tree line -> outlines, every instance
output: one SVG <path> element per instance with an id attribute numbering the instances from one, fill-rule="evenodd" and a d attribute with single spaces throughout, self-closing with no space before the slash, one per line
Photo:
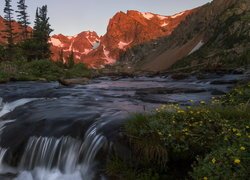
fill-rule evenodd
<path id="1" fill-rule="evenodd" d="M 5 27 L 2 33 L 4 34 L 3 38 L 6 39 L 7 43 L 5 46 L 0 47 L 0 60 L 11 60 L 19 58 L 23 58 L 29 61 L 37 59 L 46 59 L 50 58 L 51 54 L 50 49 L 50 45 L 48 42 L 50 35 L 53 30 L 50 27 L 48 14 L 48 10 L 46 5 L 37 8 L 36 10 L 34 26 L 32 31 L 29 26 L 31 24 L 29 20 L 29 16 L 27 12 L 28 7 L 25 2 L 25 0 L 19 0 L 17 3 L 17 10 L 15 11 L 17 14 L 17 21 L 19 24 L 19 29 L 18 34 L 14 29 L 14 20 L 13 13 L 14 11 L 11 4 L 12 0 L 5 0 L 4 15 L 5 22 L 4 20 Z M 16 37 L 18 37 L 18 41 L 15 40 Z"/>

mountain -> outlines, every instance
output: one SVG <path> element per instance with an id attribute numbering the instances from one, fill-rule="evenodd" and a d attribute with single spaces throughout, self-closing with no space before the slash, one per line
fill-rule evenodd
<path id="1" fill-rule="evenodd" d="M 5 29 L 5 22 L 4 18 L 0 16 L 0 45 L 5 45 L 7 43 L 7 39 L 5 38 L 6 34 L 3 32 Z M 15 21 L 13 21 L 12 24 L 14 31 L 13 30 L 14 34 L 17 34 L 14 37 L 14 42 L 17 42 L 21 40 L 23 38 L 20 36 L 21 28 L 20 24 Z M 28 29 L 29 33 L 30 31 L 31 33 L 32 29 L 30 26 Z"/>
<path id="2" fill-rule="evenodd" d="M 180 68 L 204 65 L 216 65 L 220 66 L 224 64 L 234 64 L 241 63 L 243 57 L 250 58 L 250 0 L 214 0 L 214 1 L 198 8 L 175 28 L 171 35 L 136 46 L 128 50 L 119 60 L 120 66 L 125 70 L 132 67 L 136 70 L 149 71 L 163 71 L 172 67 L 176 68 Z"/>
<path id="3" fill-rule="evenodd" d="M 86 55 L 90 52 L 94 50 L 99 46 L 100 42 L 100 37 L 98 36 L 96 32 L 84 31 L 75 36 L 65 36 L 61 34 L 57 35 L 53 35 L 50 39 L 52 54 L 53 52 L 52 57 L 53 60 L 57 60 L 60 58 L 60 54 L 63 50 L 64 62 L 67 61 L 67 58 L 71 52 L 74 52 L 75 61 L 77 62 L 81 62 L 82 60 L 82 56 Z"/>
<path id="4" fill-rule="evenodd" d="M 190 10 L 179 13 L 172 16 L 164 16 L 156 14 L 150 13 L 144 13 L 132 10 L 125 12 L 119 12 L 112 17 L 109 22 L 107 29 L 107 32 L 104 36 L 100 37 L 94 32 L 83 32 L 75 36 L 65 36 L 61 34 L 52 36 L 50 40 L 52 45 L 51 49 L 53 53 L 52 60 L 58 60 L 60 56 L 60 52 L 63 51 L 64 55 L 64 61 L 66 61 L 69 54 L 73 50 L 76 62 L 84 62 L 89 66 L 94 68 L 98 68 L 102 67 L 107 64 L 114 64 L 126 50 L 137 45 L 145 43 L 164 36 L 165 37 L 170 35 L 173 31 L 187 16 L 196 10 Z"/>

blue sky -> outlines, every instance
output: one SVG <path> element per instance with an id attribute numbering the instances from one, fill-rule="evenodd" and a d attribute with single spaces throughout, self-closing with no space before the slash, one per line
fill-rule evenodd
<path id="1" fill-rule="evenodd" d="M 33 23 L 36 7 L 48 4 L 48 14 L 50 18 L 50 23 L 54 30 L 53 34 L 61 33 L 67 35 L 73 35 L 77 34 L 82 31 L 87 30 L 96 31 L 99 35 L 103 35 L 106 31 L 106 28 L 109 20 L 117 11 L 138 10 L 144 12 L 150 12 L 163 15 L 171 15 L 182 11 L 187 9 L 191 9 L 212 1 L 210 0 L 26 0 L 26 4 L 28 5 L 28 10 L 30 17 L 30 19 Z M 4 16 L 3 15 L 3 11 L 5 0 L 0 0 L 0 15 Z M 16 8 L 16 2 L 19 0 L 12 0 L 12 4 L 13 8 Z"/>

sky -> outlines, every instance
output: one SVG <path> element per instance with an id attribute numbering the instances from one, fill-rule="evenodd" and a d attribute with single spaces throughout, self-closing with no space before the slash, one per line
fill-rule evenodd
<path id="1" fill-rule="evenodd" d="M 48 15 L 50 18 L 50 22 L 51 26 L 54 30 L 52 34 L 57 34 L 61 33 L 65 35 L 75 35 L 83 31 L 96 31 L 100 35 L 104 35 L 110 18 L 114 16 L 116 12 L 122 11 L 125 12 L 128 10 L 137 10 L 143 12 L 151 12 L 156 14 L 165 15 L 172 15 L 185 10 L 194 8 L 212 1 L 210 0 L 26 0 L 26 4 L 28 5 L 28 11 L 30 18 L 30 20 L 33 24 L 36 8 L 44 5 L 48 5 Z M 0 15 L 3 16 L 3 11 L 5 3 L 5 0 L 0 0 Z M 16 5 L 18 0 L 12 0 L 12 8 L 16 10 Z"/>

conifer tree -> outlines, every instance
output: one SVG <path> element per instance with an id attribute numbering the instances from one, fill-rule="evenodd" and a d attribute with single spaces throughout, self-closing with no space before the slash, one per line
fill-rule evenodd
<path id="1" fill-rule="evenodd" d="M 71 68 L 74 66 L 74 53 L 72 50 L 68 58 L 68 67 Z"/>
<path id="2" fill-rule="evenodd" d="M 8 45 L 9 50 L 12 49 L 12 48 L 14 44 L 14 35 L 12 23 L 13 19 L 13 10 L 11 4 L 11 0 L 5 0 L 4 16 L 5 20 L 5 27 L 6 27 L 4 31 L 2 31 L 6 34 L 5 38 L 7 39 Z"/>
<path id="3" fill-rule="evenodd" d="M 64 52 L 62 48 L 59 52 L 59 57 L 58 61 L 62 63 L 63 65 L 64 61 Z"/>
<path id="4" fill-rule="evenodd" d="M 50 58 L 51 53 L 50 49 L 50 45 L 48 42 L 50 35 L 50 34 L 53 30 L 49 27 L 51 26 L 49 23 L 49 18 L 47 15 L 47 7 L 46 5 L 39 8 L 37 8 L 33 32 L 33 39 L 36 45 L 37 53 L 36 58 L 39 59 L 43 59 Z"/>
<path id="5" fill-rule="evenodd" d="M 28 26 L 30 23 L 28 17 L 29 17 L 27 13 L 27 5 L 25 4 L 25 0 L 20 0 L 16 3 L 18 3 L 17 7 L 18 9 L 19 10 L 15 12 L 19 13 L 17 15 L 18 21 L 21 25 L 22 35 L 24 39 L 27 39 L 28 37 L 29 32 L 28 31 Z"/>

